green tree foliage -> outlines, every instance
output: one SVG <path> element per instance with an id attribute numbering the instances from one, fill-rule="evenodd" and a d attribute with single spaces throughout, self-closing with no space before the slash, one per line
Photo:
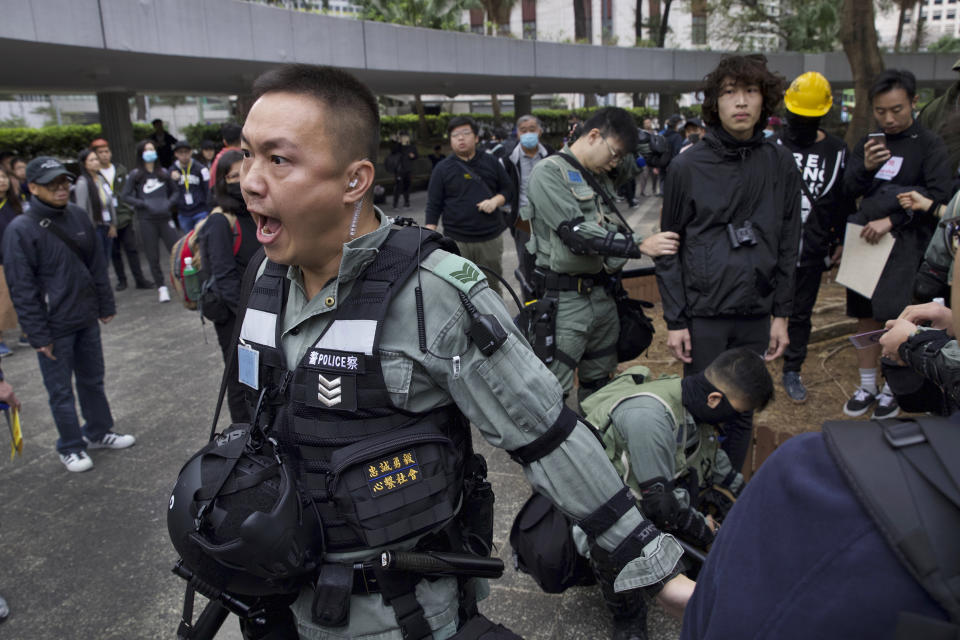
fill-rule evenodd
<path id="1" fill-rule="evenodd" d="M 461 30 L 460 14 L 464 9 L 475 8 L 476 4 L 471 0 L 360 0 L 359 4 L 362 10 L 361 15 L 362 19 L 412 26 L 437 29 L 454 30 Z"/>
<path id="2" fill-rule="evenodd" d="M 942 37 L 928 47 L 929 52 L 942 53 L 960 52 L 960 38 L 957 38 L 950 35 L 943 35 Z"/>
<path id="3" fill-rule="evenodd" d="M 823 52 L 836 50 L 838 43 L 839 17 L 842 0 L 781 0 L 777 6 L 757 0 L 715 0 L 709 5 L 712 16 L 725 16 L 725 20 L 714 21 L 716 32 L 722 38 L 729 39 L 737 44 L 740 49 L 751 49 L 756 35 L 776 35 L 785 50 L 801 52 Z"/>

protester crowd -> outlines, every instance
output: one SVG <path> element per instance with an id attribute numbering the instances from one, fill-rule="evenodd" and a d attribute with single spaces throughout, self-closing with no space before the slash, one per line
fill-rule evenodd
<path id="1" fill-rule="evenodd" d="M 491 354 L 518 339 L 531 354 L 497 361 L 502 380 L 541 382 L 558 407 L 537 406 L 514 385 L 490 382 L 486 367 L 456 355 L 449 393 L 486 436 L 516 437 L 493 418 L 520 424 L 567 420 L 565 438 L 594 431 L 602 441 L 611 469 L 630 490 L 622 508 L 611 498 L 598 517 L 590 496 L 561 495 L 576 474 L 553 459 L 555 449 L 510 454 L 527 467 L 537 490 L 561 505 L 573 547 L 584 557 L 582 583 L 597 582 L 614 622 L 615 640 L 646 639 L 646 601 L 639 592 L 617 589 L 625 562 L 597 544 L 597 537 L 635 505 L 652 527 L 684 544 L 684 559 L 667 562 L 669 546 L 657 547 L 662 587 L 682 572 L 697 581 L 692 597 L 674 582 L 665 599 L 686 608 L 682 637 L 889 637 L 892 629 L 931 629 L 949 616 L 903 564 L 859 500 L 831 434 L 806 434 L 783 446 L 748 483 L 741 474 L 753 437 L 753 412 L 764 409 L 775 393 L 767 363 L 783 357 L 782 388 L 793 403 L 808 401 L 802 373 L 811 334 L 811 318 L 825 272 L 842 263 L 845 248 L 857 245 L 857 257 L 889 242 L 893 249 L 876 264 L 852 265 L 879 273 L 872 293 L 848 288 L 845 313 L 857 321 L 859 386 L 842 408 L 846 415 L 887 421 L 904 413 L 950 415 L 960 403 L 960 359 L 949 289 L 960 228 L 960 181 L 942 134 L 953 113 L 938 107 L 937 119 L 917 117 L 917 86 L 910 71 L 884 70 L 868 92 L 874 126 L 852 149 L 825 128 L 824 119 L 835 105 L 828 77 L 809 71 L 789 81 L 768 69 L 763 56 L 729 56 L 704 78 L 701 117 L 635 120 L 627 111 L 609 106 L 574 121 L 559 150 L 546 143 L 540 120 L 527 113 L 508 131 L 485 131 L 469 116 L 452 117 L 447 128 L 448 156 L 432 148 L 424 230 L 439 231 L 462 258 L 445 274 L 444 262 L 426 258 L 416 295 L 423 314 L 422 283 L 435 301 L 449 282 L 457 291 L 471 325 L 450 339 L 464 354 L 477 334 L 488 335 Z M 249 423 L 262 413 L 249 402 L 249 371 L 237 353 L 238 320 L 249 343 L 245 274 L 263 242 L 269 251 L 277 225 L 247 204 L 265 197 L 243 177 L 262 129 L 243 139 L 239 125 L 224 125 L 221 142 L 204 141 L 199 150 L 169 134 L 158 120 L 153 135 L 137 143 L 133 168 L 115 163 L 110 142 L 99 137 L 78 153 L 76 176 L 59 159 L 0 153 L 0 356 L 12 354 L 1 332 L 35 348 L 58 432 L 57 453 L 69 472 L 93 468 L 87 449 L 131 447 L 135 437 L 115 431 L 107 397 L 99 326 L 113 319 L 130 274 L 136 289 L 155 289 L 158 302 L 185 301 L 214 324 L 224 360 L 227 403 L 232 423 Z M 653 257 L 670 352 L 683 366 L 683 376 L 661 376 L 643 363 L 617 371 L 650 343 L 628 334 L 621 274 L 628 259 Z M 392 209 L 408 208 L 418 147 L 407 132 L 393 138 L 385 167 L 394 180 Z M 495 324 L 502 313 L 504 232 L 517 246 L 520 314 L 508 328 Z M 659 230 L 645 238 L 633 232 L 618 208 L 662 197 Z M 381 211 L 363 213 L 363 196 L 339 204 L 353 212 L 347 248 L 389 225 Z M 391 360 L 366 360 L 387 388 L 365 390 L 379 407 L 363 420 L 382 420 L 399 383 Z M 406 370 L 405 400 L 434 373 L 422 325 L 418 325 L 423 362 Z M 257 624 L 286 624 L 290 604 L 299 619 L 312 606 L 303 592 Z M 309 311 L 310 295 L 326 290 L 301 276 L 283 293 Z M 357 163 L 347 190 L 373 190 L 372 167 Z M 451 638 L 451 618 L 429 619 L 435 633 Z M 456 382 L 478 370 L 491 388 Z M 333 626 L 314 609 L 311 634 Z M 520 557 L 542 586 L 549 579 Z M 405 638 L 417 625 L 400 620 Z M 244 626 L 245 637 L 259 637 L 251 623 Z M 76 414 L 74 384 L 85 422 Z M 264 105 L 254 122 L 264 128 Z M 298 420 L 313 410 L 297 406 Z"/>

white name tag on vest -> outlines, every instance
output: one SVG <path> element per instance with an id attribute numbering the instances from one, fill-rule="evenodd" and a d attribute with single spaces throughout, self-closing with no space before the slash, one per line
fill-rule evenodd
<path id="1" fill-rule="evenodd" d="M 241 344 L 238 347 L 238 378 L 239 382 L 255 390 L 259 389 L 258 373 L 259 371 L 259 352 L 248 346 Z"/>

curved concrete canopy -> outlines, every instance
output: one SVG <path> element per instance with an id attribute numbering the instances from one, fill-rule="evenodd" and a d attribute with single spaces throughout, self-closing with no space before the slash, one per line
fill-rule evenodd
<path id="1" fill-rule="evenodd" d="M 452 95 L 469 93 L 630 92 L 691 92 L 723 54 L 719 52 L 663 50 L 564 44 L 490 37 L 323 16 L 233 0 L 0 0 L 4 4 L 0 24 L 0 58 L 11 62 L 0 76 L 0 88 L 6 91 L 37 92 L 122 92 L 200 94 L 244 94 L 257 74 L 278 63 L 299 62 L 336 65 L 354 73 L 378 93 L 435 93 Z M 789 79 L 809 69 L 824 72 L 836 89 L 852 86 L 852 76 L 843 52 L 823 54 L 769 53 L 770 65 Z M 922 86 L 947 86 L 959 78 L 951 69 L 956 54 L 904 54 L 886 56 L 887 66 L 911 68 Z"/>

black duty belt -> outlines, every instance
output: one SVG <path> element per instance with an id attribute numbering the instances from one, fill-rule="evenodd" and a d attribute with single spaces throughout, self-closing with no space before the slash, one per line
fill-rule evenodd
<path id="1" fill-rule="evenodd" d="M 582 294 L 589 294 L 594 288 L 607 286 L 613 280 L 608 274 L 601 272 L 593 274 L 564 274 L 538 267 L 534 269 L 533 282 L 537 291 L 576 291 Z"/>

